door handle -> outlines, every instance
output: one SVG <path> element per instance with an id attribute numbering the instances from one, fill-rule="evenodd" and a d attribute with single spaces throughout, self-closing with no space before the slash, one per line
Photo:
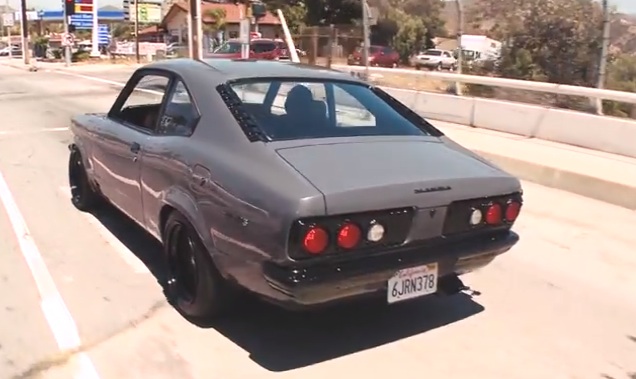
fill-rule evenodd
<path id="1" fill-rule="evenodd" d="M 141 147 L 138 143 L 135 142 L 131 144 L 130 149 L 131 152 L 136 154 L 137 153 L 139 152 Z"/>

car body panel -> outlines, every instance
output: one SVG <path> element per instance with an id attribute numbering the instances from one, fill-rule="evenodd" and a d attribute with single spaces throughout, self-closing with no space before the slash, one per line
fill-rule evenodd
<path id="1" fill-rule="evenodd" d="M 429 253 L 413 244 L 431 241 L 441 235 L 448 205 L 453 201 L 521 192 L 520 181 L 445 136 L 375 136 L 277 141 L 249 140 L 215 87 L 235 79 L 284 77 L 333 80 L 360 84 L 364 82 L 340 72 L 293 63 L 213 59 L 206 61 L 176 59 L 153 63 L 138 69 L 122 91 L 121 99 L 141 75 L 160 72 L 184 83 L 199 114 L 194 130 L 190 136 L 160 135 L 144 133 L 115 119 L 112 113 L 78 115 L 72 119 L 73 144 L 81 151 L 90 179 L 110 201 L 160 241 L 166 210 L 175 209 L 184 215 L 196 230 L 220 272 L 225 278 L 270 300 L 294 301 L 289 289 L 286 280 L 315 264 L 333 265 L 333 269 L 361 260 L 364 253 L 338 257 L 322 257 L 301 262 L 289 255 L 291 228 L 299 219 L 398 207 L 411 207 L 414 211 L 403 247 L 373 253 L 387 264 L 364 279 L 373 281 L 385 276 L 378 273 L 403 265 L 389 256 L 411 249 L 421 262 L 430 260 Z M 463 254 L 501 254 L 517 242 L 513 236 L 498 244 L 483 236 L 476 236 L 479 246 Z M 446 272 L 460 260 L 460 255 L 447 258 Z M 269 265 L 283 276 L 268 278 L 265 267 Z M 310 302 L 325 302 L 331 295 L 314 297 Z M 140 144 L 137 152 L 130 151 L 133 143 Z M 445 248 L 453 252 L 458 248 L 454 245 Z M 357 286 L 359 294 L 367 291 Z"/>
<path id="2" fill-rule="evenodd" d="M 411 64 L 417 68 L 424 67 L 429 68 L 433 68 L 454 69 L 457 64 L 457 59 L 454 57 L 452 52 L 447 50 L 434 49 L 430 49 L 413 57 Z"/>

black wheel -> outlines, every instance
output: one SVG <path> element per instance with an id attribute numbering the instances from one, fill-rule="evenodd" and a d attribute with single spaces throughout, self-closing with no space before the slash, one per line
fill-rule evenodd
<path id="1" fill-rule="evenodd" d="M 68 170 L 69 176 L 69 184 L 71 192 L 71 199 L 74 206 L 79 210 L 86 212 L 93 210 L 101 204 L 103 199 L 90 182 L 85 168 L 81 154 L 78 149 L 73 149 L 70 154 L 69 159 L 69 166 Z"/>
<path id="2" fill-rule="evenodd" d="M 418 64 L 416 64 L 415 67 L 416 70 L 421 70 L 422 66 Z"/>
<path id="3" fill-rule="evenodd" d="M 233 303 L 233 298 L 230 288 L 216 268 L 208 252 L 194 229 L 184 216 L 177 212 L 173 212 L 166 221 L 163 232 L 164 248 L 167 259 L 168 267 L 167 296 L 174 307 L 186 317 L 206 319 L 222 315 L 230 309 Z"/>

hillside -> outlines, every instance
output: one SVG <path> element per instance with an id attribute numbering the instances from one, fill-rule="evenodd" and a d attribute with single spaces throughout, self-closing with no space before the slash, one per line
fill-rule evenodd
<path id="1" fill-rule="evenodd" d="M 617 52 L 621 52 L 636 55 L 636 15 L 617 13 L 612 16 L 611 29 L 611 41 L 612 51 Z M 463 0 L 463 4 L 465 12 L 465 17 L 464 34 L 488 34 L 488 30 L 494 25 L 495 20 L 486 20 L 478 24 L 471 21 L 470 16 L 470 10 L 478 2 L 475 0 Z M 447 1 L 442 12 L 442 18 L 445 22 L 448 36 L 456 35 L 457 31 L 457 9 L 454 1 Z"/>

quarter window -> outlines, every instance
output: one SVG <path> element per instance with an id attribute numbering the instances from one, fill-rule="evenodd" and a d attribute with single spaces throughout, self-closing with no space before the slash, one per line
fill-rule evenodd
<path id="1" fill-rule="evenodd" d="M 161 106 L 169 81 L 168 77 L 153 74 L 149 74 L 140 78 L 131 93 L 129 94 L 120 110 L 117 113 L 117 118 L 124 122 L 150 131 L 154 131 L 156 127 Z"/>
<path id="2" fill-rule="evenodd" d="M 199 115 L 188 90 L 182 81 L 178 80 L 175 85 L 173 90 L 169 97 L 163 114 L 158 125 L 157 134 L 179 136 L 187 136 L 191 135 L 198 119 Z"/>

